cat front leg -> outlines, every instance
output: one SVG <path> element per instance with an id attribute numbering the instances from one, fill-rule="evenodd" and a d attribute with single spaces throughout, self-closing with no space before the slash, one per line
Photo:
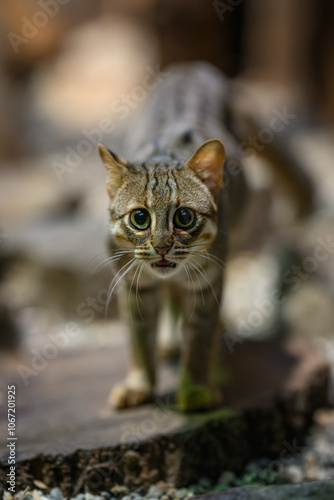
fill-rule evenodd
<path id="1" fill-rule="evenodd" d="M 156 379 L 156 368 L 155 364 L 156 352 L 156 336 L 160 297 L 156 285 L 140 290 L 125 284 L 120 291 L 119 296 L 120 302 L 121 314 L 126 322 L 129 330 L 130 336 L 129 340 L 130 346 L 130 365 L 129 372 L 126 378 L 123 382 L 118 384 L 112 389 L 109 399 L 110 404 L 117 408 L 123 408 L 136 406 L 151 401 L 154 396 L 154 390 Z"/>
<path id="2" fill-rule="evenodd" d="M 177 402 L 180 409 L 187 411 L 205 410 L 218 406 L 222 401 L 222 397 L 214 379 L 214 361 L 217 344 L 217 337 L 219 330 L 219 316 L 222 286 L 222 277 L 218 277 L 211 282 L 211 286 L 201 286 L 202 290 L 198 289 L 188 294 L 184 301 L 183 347 L 180 384 L 177 396 Z"/>

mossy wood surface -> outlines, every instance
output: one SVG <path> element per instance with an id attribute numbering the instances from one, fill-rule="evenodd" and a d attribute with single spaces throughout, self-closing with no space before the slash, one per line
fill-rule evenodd
<path id="1" fill-rule="evenodd" d="M 117 413 L 109 409 L 106 402 L 110 387 L 126 373 L 126 348 L 123 344 L 114 348 L 68 352 L 49 362 L 48 366 L 36 377 L 30 377 L 28 386 L 24 385 L 17 372 L 17 360 L 5 358 L 0 365 L 0 375 L 5 385 L 17 384 L 17 448 L 18 452 L 17 487 L 24 487 L 35 479 L 40 479 L 48 485 L 58 485 L 70 494 L 84 486 L 93 491 L 108 489 L 117 482 L 133 487 L 163 479 L 181 486 L 196 482 L 201 475 L 215 478 L 224 468 L 237 471 L 249 460 L 261 456 L 277 457 L 284 446 L 284 442 L 301 444 L 316 408 L 326 405 L 329 374 L 327 365 L 312 345 L 297 339 L 279 341 L 247 342 L 235 345 L 233 354 L 226 347 L 222 347 L 221 359 L 228 372 L 224 390 L 225 407 L 209 413 L 184 414 L 175 410 L 172 395 L 177 383 L 177 374 L 173 368 L 164 364 L 160 367 L 158 395 L 155 403 Z M 1 457 L 0 477 L 3 482 L 7 471 L 5 450 Z M 1 435 L 6 436 L 5 406 L 1 406 Z"/>

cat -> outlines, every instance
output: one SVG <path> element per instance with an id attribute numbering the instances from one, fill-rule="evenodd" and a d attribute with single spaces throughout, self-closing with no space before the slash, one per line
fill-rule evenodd
<path id="1" fill-rule="evenodd" d="M 117 408 L 136 406 L 153 400 L 156 381 L 156 342 L 159 314 L 169 305 L 172 330 L 181 322 L 182 342 L 180 380 L 177 396 L 177 406 L 184 411 L 205 410 L 219 405 L 223 397 L 212 379 L 212 358 L 218 343 L 220 307 L 223 289 L 224 262 L 226 257 L 228 223 L 234 225 L 245 203 L 246 195 L 245 181 L 240 168 L 235 169 L 235 175 L 224 176 L 223 171 L 226 155 L 238 163 L 234 141 L 224 127 L 222 115 L 228 92 L 226 79 L 217 69 L 207 63 L 190 63 L 170 68 L 167 76 L 150 100 L 127 144 L 128 156 L 134 159 L 126 162 L 100 143 L 99 153 L 107 173 L 107 189 L 110 199 L 110 249 L 117 272 L 111 291 L 118 287 L 121 309 L 130 330 L 130 371 L 125 381 L 115 386 L 110 395 L 110 403 Z M 223 190 L 224 179 L 227 188 Z"/>

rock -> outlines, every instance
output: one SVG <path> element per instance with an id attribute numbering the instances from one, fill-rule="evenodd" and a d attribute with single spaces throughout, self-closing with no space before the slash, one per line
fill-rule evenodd
<path id="1" fill-rule="evenodd" d="M 159 498 L 161 497 L 163 492 L 162 493 L 162 489 L 155 485 L 151 485 L 148 490 L 147 495 L 146 493 L 146 498 L 151 499 Z"/>
<path id="2" fill-rule="evenodd" d="M 117 498 L 121 498 L 129 494 L 129 489 L 125 486 L 120 485 L 116 484 L 111 490 L 112 495 L 116 497 Z"/>
<path id="3" fill-rule="evenodd" d="M 146 487 L 142 485 L 140 486 L 133 492 L 140 496 L 145 496 L 147 491 L 147 487 Z"/>
<path id="4" fill-rule="evenodd" d="M 61 488 L 55 487 L 50 490 L 50 495 L 52 499 L 57 500 L 63 500 L 63 495 L 60 489 Z M 87 498 L 86 500 L 88 500 Z"/>
<path id="5" fill-rule="evenodd" d="M 35 486 L 43 490 L 47 490 L 48 488 L 43 482 L 38 480 L 34 480 L 33 482 Z M 37 493 L 43 493 L 41 492 L 37 491 L 39 492 Z"/>
<path id="6" fill-rule="evenodd" d="M 329 425 L 334 424 L 334 412 L 332 409 L 322 408 L 318 410 L 317 410 L 314 415 L 314 422 L 318 425 L 324 427 Z"/>
<path id="7" fill-rule="evenodd" d="M 282 475 L 283 479 L 293 483 L 300 483 L 303 479 L 304 475 L 302 470 L 300 466 L 296 465 L 292 464 L 294 465 L 289 465 L 285 468 L 283 473 Z"/>
<path id="8" fill-rule="evenodd" d="M 181 500 L 184 500 L 182 499 L 186 498 L 187 494 L 187 490 L 185 489 L 177 489 L 176 493 L 177 495 L 176 499 L 177 498 Z"/>
<path id="9" fill-rule="evenodd" d="M 304 455 L 303 457 L 304 463 L 306 466 L 312 466 L 316 465 L 317 461 L 316 457 L 313 451 L 307 451 Z"/>
<path id="10" fill-rule="evenodd" d="M 318 481 L 310 483 L 293 485 L 284 485 L 270 486 L 262 488 L 245 487 L 230 489 L 223 492 L 215 492 L 197 496 L 195 500 L 306 500 L 332 500 L 334 497 L 334 480 L 328 480 L 326 481 Z"/>
<path id="11" fill-rule="evenodd" d="M 85 495 L 85 500 L 95 500 L 94 494 L 93 496 L 91 493 L 87 492 Z"/>
<path id="12" fill-rule="evenodd" d="M 111 494 L 110 493 L 106 491 L 102 491 L 101 493 L 101 497 L 102 497 L 106 500 L 110 500 L 111 496 Z"/>

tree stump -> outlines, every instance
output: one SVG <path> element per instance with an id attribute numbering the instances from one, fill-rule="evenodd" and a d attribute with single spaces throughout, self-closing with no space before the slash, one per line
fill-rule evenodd
<path id="1" fill-rule="evenodd" d="M 0 371 L 3 387 L 13 384 L 17 385 L 17 489 L 25 487 L 35 479 L 40 479 L 50 486 L 58 484 L 68 494 L 78 491 L 84 486 L 92 491 L 108 489 L 117 482 L 132 487 L 149 484 L 162 479 L 180 486 L 188 485 L 204 475 L 215 480 L 223 469 L 238 471 L 250 460 L 262 456 L 277 458 L 287 446 L 301 445 L 315 409 L 326 405 L 329 374 L 328 366 L 312 345 L 300 339 L 292 338 L 263 342 L 246 342 L 235 345 L 232 351 L 222 339 L 221 357 L 222 365 L 227 367 L 229 376 L 225 383 L 225 407 L 208 413 L 183 414 L 176 410 L 170 395 L 176 386 L 177 374 L 176 369 L 164 364 L 159 368 L 160 381 L 155 404 L 144 405 L 138 408 L 115 412 L 107 407 L 106 401 L 111 386 L 125 374 L 127 352 L 124 344 L 115 347 L 77 352 L 64 350 L 35 376 L 29 377 L 26 387 L 18 373 L 19 364 L 29 366 L 30 359 L 4 359 L 0 364 Z M 6 452 L 1 457 L 0 477 L 4 482 L 8 470 Z M 6 435 L 6 418 L 1 425 L 2 436 Z M 6 409 L 4 404 L 0 410 L 5 418 Z"/>

